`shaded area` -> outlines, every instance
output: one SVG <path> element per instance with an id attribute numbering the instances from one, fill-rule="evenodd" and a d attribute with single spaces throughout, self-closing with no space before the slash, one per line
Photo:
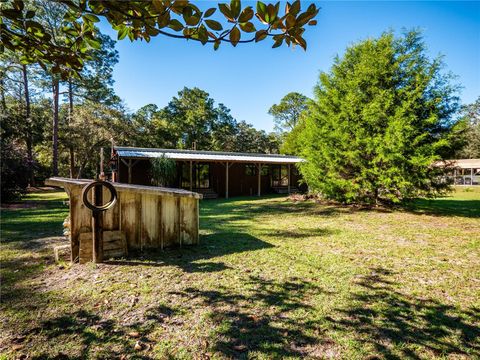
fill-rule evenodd
<path id="1" fill-rule="evenodd" d="M 419 359 L 424 357 L 426 349 L 436 356 L 454 355 L 473 356 L 480 356 L 480 309 L 472 308 L 465 310 L 449 305 L 444 304 L 434 299 L 418 298 L 404 294 L 395 289 L 395 285 L 389 278 L 392 274 L 389 270 L 382 268 L 371 269 L 370 274 L 361 278 L 356 282 L 361 288 L 352 294 L 353 306 L 337 310 L 339 314 L 338 318 L 327 317 L 333 329 L 354 334 L 359 342 L 371 344 L 378 353 L 389 359 L 401 359 L 408 358 Z"/>
<path id="2" fill-rule="evenodd" d="M 431 200 L 427 199 L 417 199 L 405 205 L 405 209 L 415 213 L 421 213 L 429 215 L 450 216 L 472 217 L 475 218 L 480 217 L 480 200 L 459 200 L 444 198 Z"/>
<path id="3" fill-rule="evenodd" d="M 150 310 L 147 321 L 124 326 L 118 320 L 102 319 L 99 315 L 83 310 L 65 314 L 43 322 L 37 327 L 30 330 L 28 335 L 35 335 L 43 337 L 48 341 L 59 341 L 66 336 L 75 336 L 76 348 L 72 351 L 66 350 L 55 355 L 45 352 L 35 356 L 31 359 L 84 359 L 93 355 L 94 358 L 117 359 L 122 358 L 149 359 L 154 359 L 146 353 L 153 347 L 153 342 L 149 339 L 149 335 L 157 323 L 162 322 L 173 315 L 175 311 L 169 307 L 163 306 Z M 140 341 L 140 349 L 135 349 L 135 341 Z"/>
<path id="4" fill-rule="evenodd" d="M 236 232 L 228 233 L 223 233 L 222 232 L 206 235 L 201 235 L 200 241 L 200 245 L 161 250 L 155 249 L 149 249 L 142 252 L 130 252 L 128 260 L 114 260 L 106 261 L 105 264 L 116 265 L 143 266 L 175 266 L 180 268 L 186 272 L 213 272 L 228 269 L 224 262 L 204 261 L 214 258 L 237 253 L 254 251 L 271 248 L 274 246 L 249 234 Z"/>
<path id="5" fill-rule="evenodd" d="M 319 339 L 318 335 L 321 331 L 319 325 L 307 321 L 305 316 L 301 316 L 302 313 L 315 311 L 308 303 L 309 297 L 324 291 L 317 285 L 311 282 L 296 278 L 292 278 L 285 281 L 278 281 L 250 275 L 246 283 L 252 290 L 240 293 L 230 291 L 226 289 L 212 290 L 204 290 L 192 287 L 172 294 L 181 295 L 188 301 L 195 299 L 200 299 L 202 305 L 209 308 L 211 312 L 209 318 L 217 326 L 216 333 L 212 338 L 212 350 L 220 353 L 229 358 L 250 358 L 255 351 L 269 358 L 281 358 L 289 356 L 303 357 L 312 356 L 319 356 L 334 347 L 333 342 L 327 339 Z"/>

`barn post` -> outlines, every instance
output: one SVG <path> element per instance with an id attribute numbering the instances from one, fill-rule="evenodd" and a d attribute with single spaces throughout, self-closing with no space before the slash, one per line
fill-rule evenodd
<path id="1" fill-rule="evenodd" d="M 262 165 L 260 162 L 258 165 L 258 196 L 261 196 L 261 177 Z"/>
<path id="2" fill-rule="evenodd" d="M 228 199 L 229 195 L 229 190 L 228 192 L 229 184 L 229 164 L 227 160 L 226 164 L 225 169 L 226 167 L 226 183 L 225 198 Z"/>
<path id="3" fill-rule="evenodd" d="M 288 171 L 288 194 L 290 194 L 291 190 L 291 165 L 289 164 L 287 165 Z"/>
<path id="4" fill-rule="evenodd" d="M 132 159 L 129 159 L 128 162 L 128 184 L 131 184 L 132 176 Z"/>
<path id="5" fill-rule="evenodd" d="M 194 190 L 193 189 L 193 183 L 192 185 L 193 177 L 193 162 L 191 159 L 189 165 L 190 166 L 189 173 L 189 177 L 190 191 Z"/>

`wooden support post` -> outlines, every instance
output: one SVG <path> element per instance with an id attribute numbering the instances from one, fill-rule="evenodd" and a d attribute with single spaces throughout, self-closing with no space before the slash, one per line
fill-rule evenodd
<path id="1" fill-rule="evenodd" d="M 132 180 L 132 159 L 129 159 L 128 162 L 128 184 L 131 184 Z"/>
<path id="2" fill-rule="evenodd" d="M 228 192 L 229 184 L 229 164 L 227 160 L 226 164 L 225 169 L 226 167 L 226 183 L 225 198 L 228 199 L 229 195 L 229 190 Z"/>
<path id="3" fill-rule="evenodd" d="M 94 263 L 99 263 L 103 262 L 103 217 L 102 212 L 98 211 L 93 211 L 92 214 L 92 257 Z M 100 186 L 95 186 L 93 191 L 94 195 L 94 204 L 98 206 L 102 205 L 103 188 L 100 184 Z"/>
<path id="4" fill-rule="evenodd" d="M 470 184 L 471 185 L 473 185 L 473 177 L 474 171 L 473 173 L 473 168 L 471 168 Z"/>
<path id="5" fill-rule="evenodd" d="M 287 165 L 288 171 L 288 194 L 290 194 L 291 190 L 291 165 L 289 164 Z"/>
<path id="6" fill-rule="evenodd" d="M 261 194 L 261 178 L 262 164 L 258 164 L 258 192 L 257 194 L 260 198 Z"/>
<path id="7" fill-rule="evenodd" d="M 190 191 L 194 190 L 193 189 L 193 183 L 192 185 L 193 177 L 193 161 L 190 161 L 190 173 L 189 177 L 190 177 L 189 181 L 190 187 Z"/>

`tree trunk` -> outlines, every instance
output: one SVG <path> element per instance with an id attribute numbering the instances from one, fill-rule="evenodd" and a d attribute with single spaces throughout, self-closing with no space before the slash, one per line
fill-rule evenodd
<path id="1" fill-rule="evenodd" d="M 71 125 L 74 107 L 73 109 L 73 86 L 71 80 L 69 80 L 68 85 L 69 108 L 69 125 Z M 70 169 L 69 173 L 71 179 L 75 177 L 75 159 L 74 148 L 72 144 L 69 144 L 69 153 L 70 165 Z"/>
<path id="2" fill-rule="evenodd" d="M 3 74 L 4 73 L 0 74 L 0 85 L 1 97 L 2 111 L 4 111 L 5 112 L 7 108 L 6 103 L 5 92 L 4 85 L 5 87 L 4 81 Z"/>
<path id="3" fill-rule="evenodd" d="M 35 186 L 34 172 L 32 147 L 33 145 L 32 124 L 31 115 L 31 107 L 29 89 L 27 68 L 25 64 L 22 65 L 23 80 L 25 101 L 25 122 L 26 130 L 25 137 L 27 150 L 27 154 L 29 178 L 29 186 Z"/>
<path id="4" fill-rule="evenodd" d="M 59 79 L 52 79 L 53 104 L 53 121 L 52 144 L 52 168 L 53 176 L 58 176 L 58 136 L 59 114 Z"/>

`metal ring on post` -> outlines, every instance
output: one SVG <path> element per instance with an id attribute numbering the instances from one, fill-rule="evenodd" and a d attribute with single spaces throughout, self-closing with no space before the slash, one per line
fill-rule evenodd
<path id="1" fill-rule="evenodd" d="M 95 212 L 104 211 L 112 207 L 115 203 L 117 199 L 117 193 L 115 187 L 111 183 L 104 181 L 94 181 L 83 188 L 82 193 L 82 199 L 85 206 L 91 210 Z M 88 198 L 88 194 L 89 190 L 98 185 L 103 186 L 107 188 L 110 192 L 111 196 L 109 201 L 105 204 L 100 206 L 96 206 L 89 202 Z"/>

